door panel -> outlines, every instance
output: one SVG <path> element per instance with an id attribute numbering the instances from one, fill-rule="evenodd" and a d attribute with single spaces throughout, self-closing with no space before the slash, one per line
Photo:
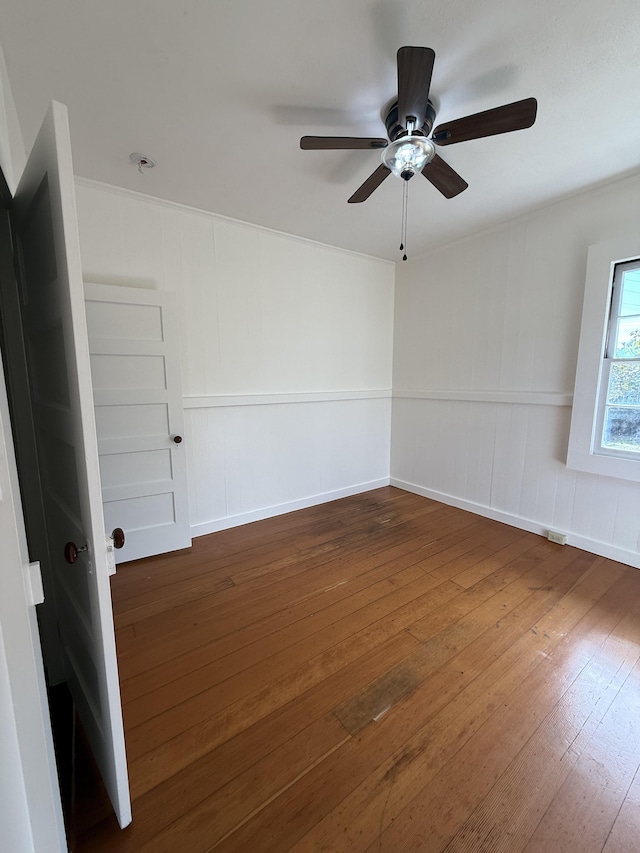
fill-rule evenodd
<path id="1" fill-rule="evenodd" d="M 21 321 L 21 299 L 16 276 L 10 217 L 13 201 L 0 170 L 0 192 L 2 196 L 0 238 L 0 335 L 3 354 L 7 392 L 10 403 L 13 440 L 16 454 L 20 481 L 20 489 L 28 541 L 29 559 L 40 563 L 44 586 L 47 591 L 46 598 L 36 609 L 40 639 L 47 676 L 47 682 L 51 687 L 62 683 L 65 678 L 64 665 L 60 646 L 55 607 L 55 591 L 50 575 L 50 560 L 48 556 L 48 541 L 42 503 L 42 491 L 38 469 L 35 431 L 26 358 L 26 350 Z"/>
<path id="2" fill-rule="evenodd" d="M 83 292 L 67 112 L 64 106 L 53 103 L 44 121 L 16 193 L 13 223 L 20 274 L 22 321 L 50 565 L 66 679 L 121 826 L 129 824 L 131 814 L 107 559 L 107 545 L 102 514 L 100 481 Z M 65 543 L 72 540 L 82 550 L 73 566 L 64 559 Z"/>
<path id="3" fill-rule="evenodd" d="M 165 364 L 164 357 L 160 355 L 148 355 L 132 354 L 124 355 L 103 353 L 96 355 L 92 353 L 91 362 L 94 389 L 96 393 L 107 390 L 165 390 L 166 385 L 165 376 Z"/>
<path id="4" fill-rule="evenodd" d="M 101 472 L 103 487 L 103 492 L 111 487 L 116 488 L 120 486 L 127 488 L 133 486 L 142 479 L 146 482 L 152 483 L 165 481 L 171 479 L 171 463 L 170 448 L 151 451 L 137 451 L 136 456 L 136 468 L 132 469 L 129 453 L 114 453 L 104 458 L 104 463 L 101 467 Z"/>
<path id="5" fill-rule="evenodd" d="M 168 412 L 166 404 L 141 403 L 137 405 L 103 406 L 96 407 L 96 417 L 98 433 L 103 444 L 113 439 L 114 447 L 124 436 L 129 443 L 136 439 L 144 440 L 146 436 L 151 435 L 160 436 L 169 434 Z"/>
<path id="6" fill-rule="evenodd" d="M 86 283 L 85 290 L 105 522 L 106 530 L 120 525 L 127 533 L 125 545 L 117 554 L 118 563 L 191 546 L 184 444 L 172 441 L 175 435 L 183 436 L 183 414 L 174 295 L 166 292 Z"/>
<path id="7" fill-rule="evenodd" d="M 102 339 L 131 340 L 146 340 L 163 341 L 162 314 L 161 306 L 147 305 L 137 305 L 126 302 L 121 303 L 95 302 L 88 301 L 87 306 L 87 321 L 89 336 Z"/>

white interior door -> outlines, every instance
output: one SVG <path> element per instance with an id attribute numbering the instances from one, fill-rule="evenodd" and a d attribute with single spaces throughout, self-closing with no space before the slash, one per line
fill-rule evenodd
<path id="1" fill-rule="evenodd" d="M 48 111 L 15 196 L 15 231 L 19 269 L 24 335 L 44 509 L 61 644 L 67 681 L 121 827 L 130 823 L 131 813 L 107 559 L 107 543 L 102 513 L 100 478 L 95 426 L 67 109 L 54 101 Z M 73 565 L 65 559 L 67 541 L 75 543 L 79 552 Z"/>
<path id="2" fill-rule="evenodd" d="M 126 530 L 125 546 L 117 553 L 117 563 L 188 547 L 191 543 L 188 509 L 186 458 L 183 437 L 184 424 L 175 297 L 171 292 L 85 283 L 85 296 L 101 476 L 105 526 L 108 531 L 118 526 Z"/>

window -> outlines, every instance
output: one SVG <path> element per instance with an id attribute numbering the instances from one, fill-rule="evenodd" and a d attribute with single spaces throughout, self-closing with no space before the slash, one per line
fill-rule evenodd
<path id="1" fill-rule="evenodd" d="M 582 320 L 567 462 L 569 468 L 640 482 L 640 234 L 598 244 L 589 248 Z"/>
<path id="2" fill-rule="evenodd" d="M 629 262 L 616 264 L 614 268 L 612 294 L 603 364 L 597 424 L 597 452 L 624 457 L 640 455 L 640 258 Z"/>

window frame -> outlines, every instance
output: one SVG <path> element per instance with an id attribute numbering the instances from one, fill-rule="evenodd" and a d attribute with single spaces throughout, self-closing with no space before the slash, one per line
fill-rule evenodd
<path id="1" fill-rule="evenodd" d="M 608 382 L 606 374 L 605 351 L 612 307 L 613 280 L 616 266 L 640 259 L 640 235 L 635 233 L 589 247 L 579 348 L 566 467 L 591 473 L 640 482 L 640 457 L 634 458 L 629 454 L 602 452 L 600 426 Z"/>
<path id="2" fill-rule="evenodd" d="M 640 460 L 640 450 L 636 451 L 617 450 L 603 444 L 603 438 L 606 410 L 609 404 L 607 402 L 612 366 L 621 362 L 630 363 L 640 363 L 640 358 L 619 358 L 615 356 L 614 349 L 617 336 L 617 324 L 620 319 L 620 314 L 623 291 L 623 281 L 624 273 L 629 269 L 640 269 L 640 257 L 624 262 L 619 261 L 614 264 L 612 279 L 612 291 L 607 321 L 607 330 L 602 362 L 601 388 L 603 392 L 598 395 L 598 406 L 594 447 L 594 452 L 598 454 L 633 460 Z M 622 403 L 615 406 L 621 407 Z M 638 408 L 635 404 L 632 408 Z"/>

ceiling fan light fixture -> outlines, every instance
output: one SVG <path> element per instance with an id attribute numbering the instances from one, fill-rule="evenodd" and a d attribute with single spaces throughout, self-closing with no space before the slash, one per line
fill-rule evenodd
<path id="1" fill-rule="evenodd" d="M 434 143 L 429 139 L 421 135 L 405 135 L 389 144 L 382 153 L 382 163 L 397 176 L 405 180 L 409 180 L 415 174 L 420 172 L 435 156 L 436 150 Z"/>

